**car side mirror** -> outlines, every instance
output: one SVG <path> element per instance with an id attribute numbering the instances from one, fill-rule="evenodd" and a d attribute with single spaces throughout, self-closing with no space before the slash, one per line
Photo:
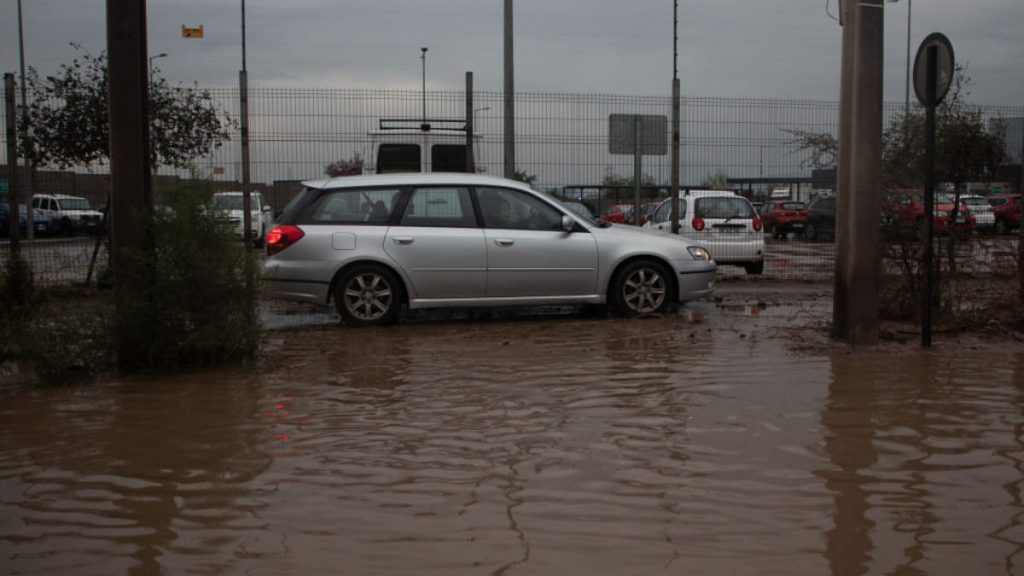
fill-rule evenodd
<path id="1" fill-rule="evenodd" d="M 561 229 L 563 232 L 570 233 L 574 231 L 576 227 L 576 221 L 571 217 L 567 215 L 563 215 L 561 221 Z"/>
<path id="2" fill-rule="evenodd" d="M 262 209 L 264 213 L 265 212 L 270 213 L 272 209 L 271 208 L 269 205 L 264 205 Z"/>

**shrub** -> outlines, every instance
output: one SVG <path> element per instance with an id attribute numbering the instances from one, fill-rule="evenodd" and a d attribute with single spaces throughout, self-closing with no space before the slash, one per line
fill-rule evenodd
<path id="1" fill-rule="evenodd" d="M 31 269 L 18 252 L 13 252 L 4 264 L 0 278 L 0 327 L 0 364 L 17 357 L 25 346 L 25 333 L 41 302 L 41 298 L 35 288 Z"/>
<path id="2" fill-rule="evenodd" d="M 155 210 L 145 218 L 150 235 L 150 249 L 143 253 L 127 254 L 125 268 L 116 275 L 115 284 L 119 304 L 114 325 L 121 368 L 128 370 L 170 370 L 208 365 L 253 357 L 257 349 L 261 327 L 257 313 L 259 267 L 253 255 L 210 213 L 204 210 L 201 201 L 205 197 L 200 189 L 176 194 L 171 203 Z"/>

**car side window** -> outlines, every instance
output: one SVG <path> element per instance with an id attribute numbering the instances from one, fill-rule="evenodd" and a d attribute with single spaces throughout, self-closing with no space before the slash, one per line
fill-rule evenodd
<path id="1" fill-rule="evenodd" d="M 481 210 L 485 226 L 489 228 L 531 230 L 560 230 L 562 214 L 542 201 L 521 191 L 497 188 L 478 188 L 477 197 Z"/>
<path id="2" fill-rule="evenodd" d="M 468 188 L 458 188 L 418 188 L 413 191 L 399 225 L 406 226 L 447 227 L 477 227 Z"/>
<path id="3" fill-rule="evenodd" d="M 400 189 L 341 189 L 327 191 L 314 201 L 308 211 L 308 221 L 312 223 L 357 224 L 387 224 L 390 220 L 392 211 L 400 195 Z"/>

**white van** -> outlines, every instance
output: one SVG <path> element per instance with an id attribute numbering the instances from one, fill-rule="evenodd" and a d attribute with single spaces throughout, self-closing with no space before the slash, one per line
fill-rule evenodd
<path id="1" fill-rule="evenodd" d="M 364 174 L 379 174 L 413 172 L 466 172 L 466 141 L 465 122 L 461 120 L 431 120 L 427 123 L 406 119 L 380 119 L 380 129 L 369 132 L 371 151 L 366 156 Z M 479 134 L 474 134 L 474 159 L 477 173 L 484 173 Z"/>

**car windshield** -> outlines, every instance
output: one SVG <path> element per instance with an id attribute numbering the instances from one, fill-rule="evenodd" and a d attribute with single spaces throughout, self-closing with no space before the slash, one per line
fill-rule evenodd
<path id="1" fill-rule="evenodd" d="M 753 219 L 755 214 L 751 205 L 746 199 L 739 197 L 711 197 L 697 198 L 695 204 L 695 214 L 697 217 L 710 219 L 734 219 L 738 218 L 749 219 Z"/>
<path id="2" fill-rule="evenodd" d="M 65 210 L 92 210 L 88 202 L 85 198 L 61 198 L 60 201 L 61 208 Z"/>

